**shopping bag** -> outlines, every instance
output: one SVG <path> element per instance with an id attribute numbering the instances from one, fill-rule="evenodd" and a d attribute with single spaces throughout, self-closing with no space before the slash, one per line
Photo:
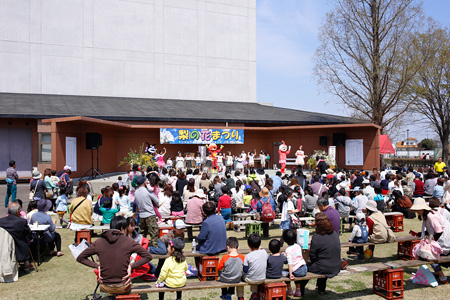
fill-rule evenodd
<path id="1" fill-rule="evenodd" d="M 438 260 L 443 252 L 442 248 L 440 246 L 436 241 L 429 239 L 422 239 L 413 249 L 413 254 L 415 259 L 436 260 Z"/>
<path id="2" fill-rule="evenodd" d="M 435 277 L 428 267 L 429 266 L 423 265 L 418 269 L 417 273 L 412 273 L 413 276 L 412 276 L 410 280 L 415 284 L 434 287 L 438 286 L 438 283 Z"/>
<path id="3" fill-rule="evenodd" d="M 88 242 L 84 239 L 79 244 L 75 246 L 74 244 L 69 245 L 69 250 L 70 248 L 71 252 L 75 259 L 77 259 L 77 258 L 83 251 L 89 247 L 89 246 Z"/>
<path id="4" fill-rule="evenodd" d="M 308 249 L 309 245 L 309 230 L 307 229 L 306 229 L 301 228 L 297 229 L 297 242 L 302 249 Z"/>

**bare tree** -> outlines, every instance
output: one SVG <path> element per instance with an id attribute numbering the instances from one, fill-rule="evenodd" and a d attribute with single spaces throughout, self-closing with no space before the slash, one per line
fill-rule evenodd
<path id="1" fill-rule="evenodd" d="M 413 102 L 413 109 L 420 113 L 428 119 L 428 127 L 432 127 L 438 135 L 443 148 L 442 156 L 445 163 L 448 163 L 449 155 L 450 117 L 450 34 L 448 28 L 443 28 L 430 19 L 427 31 L 423 34 L 419 34 L 415 44 L 415 51 L 418 53 L 429 55 L 429 59 L 419 71 L 411 83 L 408 91 L 409 97 Z"/>
<path id="2" fill-rule="evenodd" d="M 340 101 L 359 115 L 364 116 L 383 128 L 389 127 L 407 110 L 411 103 L 404 95 L 405 88 L 421 66 L 425 58 L 417 58 L 412 51 L 413 47 L 413 42 L 412 38 L 422 17 L 422 3 L 414 0 L 336 0 L 336 7 L 332 12 L 328 13 L 319 33 L 320 45 L 316 51 L 314 72 L 320 84 L 329 92 L 337 96 Z"/>

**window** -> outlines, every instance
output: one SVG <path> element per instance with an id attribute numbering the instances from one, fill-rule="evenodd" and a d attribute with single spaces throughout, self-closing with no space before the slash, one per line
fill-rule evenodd
<path id="1" fill-rule="evenodd" d="M 39 136 L 39 162 L 51 162 L 51 133 L 40 133 Z"/>

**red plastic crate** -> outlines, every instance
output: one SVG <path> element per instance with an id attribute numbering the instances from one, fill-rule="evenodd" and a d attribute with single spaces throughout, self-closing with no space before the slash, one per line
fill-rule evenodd
<path id="1" fill-rule="evenodd" d="M 408 260 L 414 260 L 413 251 L 414 247 L 420 242 L 420 238 L 416 240 L 403 242 L 398 242 L 398 245 L 397 256 L 399 259 Z"/>
<path id="2" fill-rule="evenodd" d="M 139 294 L 131 294 L 129 295 L 117 295 L 115 299 L 118 300 L 139 300 L 141 299 Z"/>
<path id="3" fill-rule="evenodd" d="M 80 244 L 81 240 L 85 239 L 90 245 L 91 243 L 91 231 L 89 230 L 79 230 L 77 231 L 76 232 L 76 236 L 77 244 Z"/>
<path id="4" fill-rule="evenodd" d="M 390 226 L 394 232 L 402 232 L 404 231 L 403 224 L 403 214 L 399 215 L 386 216 L 386 221 L 389 227 Z"/>
<path id="5" fill-rule="evenodd" d="M 263 284 L 259 285 L 259 300 L 286 300 L 286 290 L 287 286 L 286 283 L 282 282 L 283 283 L 273 283 Z"/>
<path id="6" fill-rule="evenodd" d="M 403 299 L 403 290 L 404 292 L 403 283 L 403 277 L 404 269 L 389 269 L 387 270 L 377 271 L 373 272 L 373 292 L 378 295 L 386 299 Z"/>
<path id="7" fill-rule="evenodd" d="M 159 227 L 159 237 L 160 237 L 166 234 L 171 230 L 174 228 L 171 226 L 161 226 L 163 227 Z"/>
<path id="8" fill-rule="evenodd" d="M 202 256 L 204 257 L 200 257 L 198 275 L 198 277 L 200 281 L 213 280 L 218 280 L 218 271 L 217 267 L 219 262 L 219 257 L 217 256 Z"/>

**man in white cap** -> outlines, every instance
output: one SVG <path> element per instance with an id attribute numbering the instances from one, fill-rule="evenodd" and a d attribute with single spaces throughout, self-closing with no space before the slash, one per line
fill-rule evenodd
<path id="1" fill-rule="evenodd" d="M 159 238 L 157 242 L 158 247 L 153 247 L 149 246 L 148 251 L 152 254 L 164 255 L 167 254 L 167 247 L 172 240 L 177 237 L 184 239 L 184 230 L 186 227 L 185 223 L 181 219 L 177 219 L 174 223 L 174 228 L 164 235 Z M 159 259 L 158 265 L 155 272 L 155 276 L 158 277 L 165 260 L 166 259 Z"/>
<path id="2" fill-rule="evenodd" d="M 374 200 L 374 199 L 376 195 L 375 190 L 374 192 L 374 187 L 372 187 L 370 181 L 367 179 L 365 179 L 362 184 L 363 184 L 363 193 L 368 199 L 369 200 Z"/>

